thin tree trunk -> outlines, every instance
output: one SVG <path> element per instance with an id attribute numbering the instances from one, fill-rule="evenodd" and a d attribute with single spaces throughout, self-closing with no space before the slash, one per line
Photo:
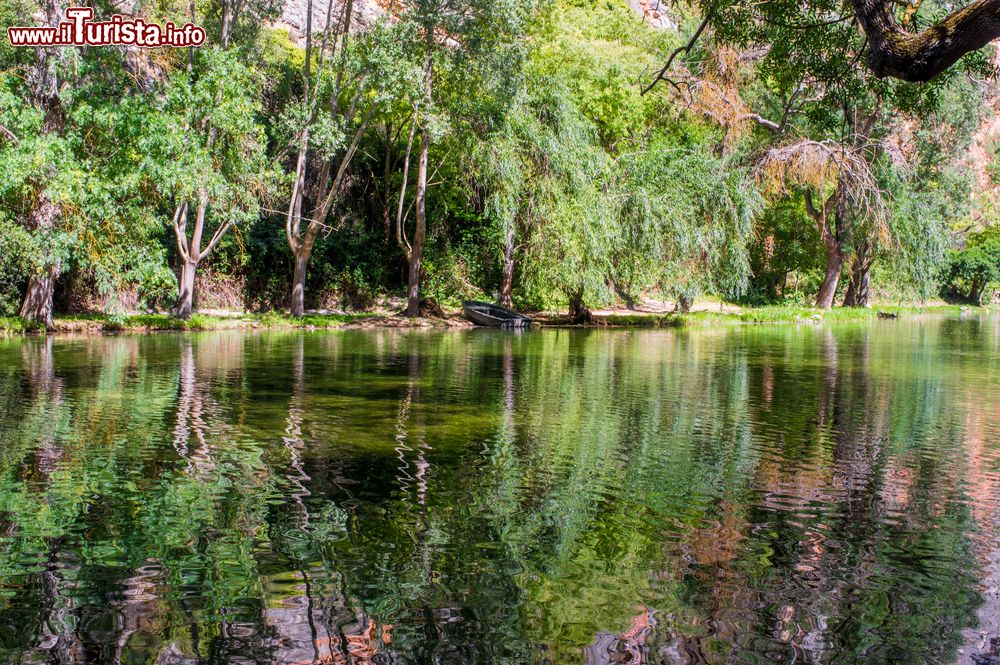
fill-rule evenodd
<path id="1" fill-rule="evenodd" d="M 844 261 L 843 242 L 843 226 L 846 203 L 839 181 L 837 187 L 819 209 L 814 204 L 811 191 L 806 188 L 805 195 L 806 211 L 816 222 L 827 256 L 826 269 L 824 279 L 816 299 L 816 307 L 826 309 L 832 307 Z M 834 215 L 834 229 L 829 228 L 830 215 Z"/>
<path id="2" fill-rule="evenodd" d="M 832 308 L 833 300 L 835 296 L 843 264 L 844 258 L 842 251 L 837 247 L 828 247 L 827 254 L 827 261 L 825 275 L 824 279 L 816 299 L 816 307 L 826 309 Z"/>
<path id="3" fill-rule="evenodd" d="M 175 316 L 182 319 L 189 319 L 193 311 L 195 278 L 197 266 L 197 262 L 185 259 L 182 263 L 177 304 L 175 310 Z"/>
<path id="4" fill-rule="evenodd" d="M 391 210 L 391 187 L 392 159 L 392 129 L 390 124 L 386 122 L 385 129 L 385 151 L 382 178 L 382 191 L 383 195 L 382 200 L 383 205 L 382 208 L 385 247 L 388 249 L 391 242 L 392 219 Z"/>
<path id="5" fill-rule="evenodd" d="M 419 155 L 416 193 L 415 228 L 409 256 L 408 285 L 408 299 L 405 315 L 410 318 L 419 316 L 420 270 L 426 235 L 426 195 L 429 145 L 430 141 L 428 126 L 421 127 L 421 138 Z M 432 80 L 432 48 L 428 46 L 425 65 L 424 96 L 425 107 L 430 105 Z"/>
<path id="6" fill-rule="evenodd" d="M 187 205 L 183 204 L 175 213 L 174 228 L 182 263 L 177 303 L 174 314 L 180 319 L 189 319 L 193 311 L 195 274 L 200 261 L 211 253 L 229 227 L 228 223 L 221 224 L 216 230 L 208 244 L 203 250 L 201 248 L 209 200 L 207 190 L 203 189 L 199 193 L 199 198 L 193 231 L 189 241 L 186 235 Z"/>
<path id="7" fill-rule="evenodd" d="M 422 240 L 415 234 L 414 241 L 408 268 L 408 292 L 407 307 L 405 313 L 406 316 L 411 318 L 419 316 L 419 280 L 423 246 Z"/>
<path id="8" fill-rule="evenodd" d="M 858 248 L 853 257 L 849 286 L 843 302 L 843 307 L 867 307 L 869 294 L 870 280 L 870 275 L 873 259 L 868 242 L 864 242 Z"/>
<path id="9" fill-rule="evenodd" d="M 972 283 L 968 296 L 968 300 L 975 304 L 981 304 L 984 290 L 985 290 L 985 282 L 979 279 L 975 279 Z"/>
<path id="10" fill-rule="evenodd" d="M 512 289 L 514 266 L 514 245 L 513 230 L 511 229 L 505 235 L 505 247 L 502 278 L 501 282 L 499 298 L 499 305 L 509 308 L 512 306 Z"/>

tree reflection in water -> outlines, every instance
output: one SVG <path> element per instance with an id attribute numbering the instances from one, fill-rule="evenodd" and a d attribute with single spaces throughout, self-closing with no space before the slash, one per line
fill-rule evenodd
<path id="1" fill-rule="evenodd" d="M 0 340 L 0 660 L 21 662 L 284 663 L 508 662 L 513 663 L 946 662 L 988 652 L 1000 611 L 986 591 L 1000 571 L 996 530 L 1000 452 L 1000 326 L 994 318 L 849 325 L 636 332 L 558 331 L 535 333 L 221 333 L 175 336 Z"/>

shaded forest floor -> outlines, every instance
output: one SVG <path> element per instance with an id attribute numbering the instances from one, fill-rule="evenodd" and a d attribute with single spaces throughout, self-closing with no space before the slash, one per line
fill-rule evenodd
<path id="1" fill-rule="evenodd" d="M 998 312 L 999 308 L 941 304 L 925 305 L 878 305 L 867 308 L 835 308 L 825 311 L 810 307 L 783 305 L 749 307 L 716 302 L 698 302 L 688 313 L 677 313 L 669 306 L 660 307 L 646 303 L 633 309 L 626 308 L 593 310 L 591 324 L 573 324 L 564 313 L 540 312 L 531 314 L 541 327 L 622 328 L 651 328 L 683 326 L 741 324 L 816 324 L 826 322 L 859 322 L 924 314 L 951 315 Z M 56 316 L 52 332 L 75 334 L 242 329 L 463 329 L 475 327 L 457 308 L 445 308 L 445 316 L 408 319 L 394 312 L 310 313 L 298 320 L 278 311 L 261 314 L 214 311 L 197 313 L 187 321 L 166 314 L 109 315 L 93 314 Z M 27 325 L 16 317 L 0 317 L 0 335 L 16 335 L 44 332 Z"/>

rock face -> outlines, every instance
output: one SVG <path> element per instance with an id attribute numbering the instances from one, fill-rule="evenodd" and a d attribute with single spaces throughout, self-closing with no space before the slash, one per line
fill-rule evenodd
<path id="1" fill-rule="evenodd" d="M 629 5 L 649 23 L 653 28 L 674 30 L 678 27 L 676 22 L 668 16 L 665 5 L 667 4 L 666 0 L 629 0 Z"/>
<path id="2" fill-rule="evenodd" d="M 666 9 L 667 0 L 627 0 L 630 7 L 655 29 L 677 30 L 677 22 L 668 15 Z M 296 42 L 302 41 L 305 35 L 308 0 L 285 0 L 278 24 L 288 30 Z M 389 0 L 354 0 L 353 7 L 352 30 L 363 29 L 385 15 Z M 344 0 L 313 0 L 312 15 L 312 25 L 314 32 L 321 31 L 326 24 L 329 2 L 332 2 L 331 21 L 335 22 L 342 11 Z"/>
<path id="3" fill-rule="evenodd" d="M 308 0 L 286 0 L 282 8 L 282 13 L 277 24 L 288 29 L 293 39 L 297 42 L 304 40 L 307 21 Z M 378 0 L 353 0 L 352 30 L 363 29 L 385 15 L 385 9 Z M 312 13 L 312 29 L 314 33 L 322 31 L 326 25 L 328 10 L 330 10 L 331 24 L 334 25 L 343 11 L 343 0 L 313 0 Z"/>

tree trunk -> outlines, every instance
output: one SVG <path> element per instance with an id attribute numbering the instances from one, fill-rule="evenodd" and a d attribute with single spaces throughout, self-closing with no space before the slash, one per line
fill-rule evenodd
<path id="1" fill-rule="evenodd" d="M 186 320 L 190 318 L 192 314 L 193 308 L 195 277 L 197 267 L 197 263 L 189 260 L 183 261 L 179 281 L 179 290 L 175 313 L 176 317 Z"/>
<path id="2" fill-rule="evenodd" d="M 308 264 L 311 256 L 312 248 L 311 244 L 303 242 L 295 253 L 295 264 L 294 268 L 290 307 L 290 314 L 294 317 L 302 317 L 304 314 L 304 293 Z"/>
<path id="3" fill-rule="evenodd" d="M 590 311 L 585 305 L 583 298 L 583 291 L 581 289 L 573 293 L 569 294 L 569 315 L 572 322 L 579 324 L 591 323 L 592 319 L 592 315 Z"/>
<path id="4" fill-rule="evenodd" d="M 852 272 L 845 295 L 844 299 L 842 303 L 842 307 L 857 307 L 857 295 L 858 287 L 856 273 Z"/>
<path id="5" fill-rule="evenodd" d="M 871 268 L 870 264 L 865 264 L 860 267 L 860 273 L 857 278 L 856 307 L 868 307 Z"/>
<path id="6" fill-rule="evenodd" d="M 868 241 L 864 241 L 856 250 L 852 263 L 849 285 L 843 303 L 843 307 L 867 307 L 868 303 L 870 280 L 870 274 L 873 261 Z"/>
<path id="7" fill-rule="evenodd" d="M 415 236 L 408 268 L 408 294 L 407 307 L 405 313 L 406 316 L 412 318 L 419 316 L 419 283 L 423 244 L 422 240 L 418 240 Z"/>
<path id="8" fill-rule="evenodd" d="M 39 274 L 32 275 L 29 280 L 27 289 L 20 313 L 21 318 L 27 322 L 38 324 L 42 324 L 48 329 L 53 328 L 53 297 L 55 281 L 60 270 L 57 265 L 49 265 Z"/>
<path id="9" fill-rule="evenodd" d="M 499 302 L 499 306 L 510 308 L 512 305 L 512 287 L 514 267 L 514 249 L 513 234 L 511 230 L 505 239 L 505 247 L 502 278 L 500 287 Z"/>
<path id="10" fill-rule="evenodd" d="M 64 56 L 65 48 L 39 49 L 39 57 L 32 82 L 33 94 L 45 111 L 45 118 L 42 130 L 43 135 L 54 136 L 60 135 L 65 125 L 65 119 L 58 94 L 57 76 L 55 70 L 56 62 Z M 30 323 L 44 324 L 46 328 L 52 328 L 53 298 L 55 281 L 60 271 L 60 263 L 51 256 L 45 256 L 40 274 L 30 277 L 20 312 L 21 318 Z M 44 183 L 30 212 L 28 222 L 30 227 L 36 234 L 46 237 L 55 230 L 61 214 L 59 208 L 52 202 Z M 59 3 L 49 0 L 45 3 L 47 24 L 56 27 L 62 19 L 64 11 Z M 54 178 L 57 169 L 50 163 L 47 169 L 49 178 Z"/>
<path id="11" fill-rule="evenodd" d="M 405 315 L 412 318 L 419 316 L 420 269 L 426 234 L 426 196 L 429 146 L 430 140 L 429 131 L 425 124 L 421 129 L 421 138 L 416 191 L 415 230 L 409 257 L 408 284 L 408 300 Z M 426 105 L 430 106 L 432 75 L 432 55 L 429 46 L 425 65 L 424 96 Z"/>
<path id="12" fill-rule="evenodd" d="M 968 298 L 969 301 L 975 304 L 981 304 L 983 293 L 985 289 L 985 282 L 977 278 L 973 280 L 969 293 Z"/>
<path id="13" fill-rule="evenodd" d="M 843 254 L 838 247 L 830 247 L 827 252 L 827 262 L 824 280 L 817 296 L 816 301 L 816 307 L 826 309 L 830 309 L 832 306 L 839 280 L 844 258 Z"/>

